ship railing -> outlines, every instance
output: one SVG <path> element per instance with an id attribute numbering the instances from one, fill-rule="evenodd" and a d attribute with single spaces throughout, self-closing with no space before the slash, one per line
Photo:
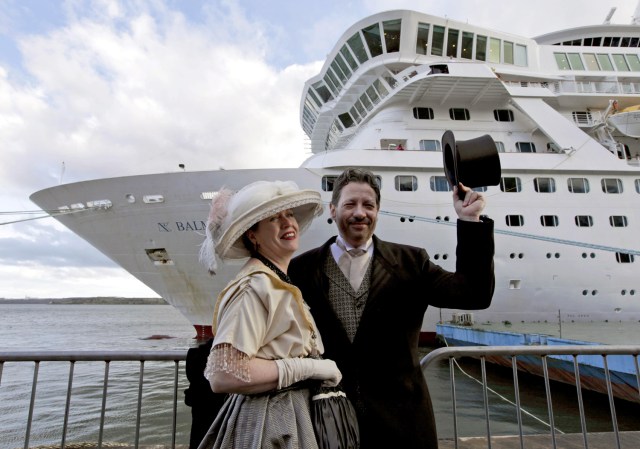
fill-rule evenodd
<path id="1" fill-rule="evenodd" d="M 99 417 L 91 430 L 83 429 L 83 439 L 89 438 L 90 442 L 82 441 L 89 447 L 113 447 L 112 443 L 105 441 L 107 434 L 114 434 L 116 439 L 125 438 L 137 448 L 141 445 L 141 421 L 146 417 L 143 411 L 143 403 L 155 402 L 155 408 L 152 418 L 163 431 L 145 437 L 155 439 L 164 438 L 162 447 L 187 447 L 183 445 L 176 446 L 176 439 L 179 433 L 177 423 L 181 422 L 182 434 L 190 425 L 190 418 L 178 393 L 186 387 L 184 368 L 179 368 L 188 353 L 184 350 L 166 351 L 0 351 L 0 398 L 0 417 L 7 411 L 6 407 L 16 408 L 16 398 L 6 400 L 10 390 L 18 389 L 29 376 L 25 364 L 33 364 L 31 390 L 24 431 L 23 448 L 27 449 L 33 444 L 40 444 L 44 441 L 31 441 L 55 438 L 61 444 L 52 447 L 64 449 L 68 445 L 75 448 L 79 443 L 68 443 L 70 428 L 91 426 L 88 422 L 95 418 L 95 407 L 91 406 L 91 413 L 84 407 L 84 416 L 79 417 L 72 414 L 72 403 L 94 403 L 100 397 Z M 32 435 L 33 424 L 42 413 L 59 416 L 62 421 L 54 427 L 60 432 L 59 437 Z M 51 403 L 40 403 L 37 393 L 41 390 L 46 391 L 46 397 L 57 403 L 60 396 L 65 395 L 64 410 L 53 411 Z M 114 396 L 127 401 L 130 406 L 126 412 L 121 403 L 113 404 Z M 6 441 L 0 444 L 2 448 L 19 447 L 11 437 L 12 444 Z M 11 370 L 16 368 L 18 380 L 6 379 Z M 41 371 L 45 371 L 45 364 L 49 375 L 39 381 Z M 66 394 L 62 391 L 52 392 L 52 388 L 63 388 L 66 382 Z M 68 374 L 64 380 L 64 365 L 68 365 Z M 74 380 L 79 377 L 80 385 L 74 388 Z M 158 416 L 158 406 L 164 411 L 163 416 Z M 0 442 L 9 437 L 5 432 L 0 438 Z M 81 424 L 70 422 L 72 417 Z M 137 383 L 129 381 L 137 376 Z M 80 371 L 80 375 L 74 375 L 74 371 Z M 145 373 L 149 374 L 149 379 L 145 380 Z M 152 363 L 152 369 L 145 370 Z"/>
<path id="2" fill-rule="evenodd" d="M 428 382 L 428 371 L 430 366 L 448 361 L 449 373 L 451 413 L 453 433 L 453 447 L 458 448 L 460 442 L 470 435 L 461 435 L 461 414 L 459 408 L 469 404 L 469 397 L 465 397 L 462 403 L 457 396 L 457 384 L 456 373 L 464 372 L 457 361 L 464 359 L 480 362 L 479 394 L 484 406 L 485 436 L 472 435 L 481 444 L 486 441 L 486 447 L 490 449 L 498 435 L 492 435 L 491 406 L 512 407 L 516 420 L 512 428 L 513 447 L 530 447 L 531 441 L 525 442 L 530 437 L 548 437 L 541 447 L 558 447 L 558 437 L 568 437 L 556 429 L 551 387 L 551 380 L 559 380 L 556 360 L 564 360 L 574 370 L 564 370 L 560 375 L 561 382 L 575 384 L 575 402 L 572 407 L 577 407 L 581 431 L 572 434 L 574 447 L 589 448 L 589 437 L 583 392 L 588 388 L 605 394 L 608 400 L 612 432 L 606 432 L 607 447 L 621 449 L 621 438 L 616 411 L 616 394 L 620 385 L 612 381 L 612 377 L 618 378 L 618 372 L 610 369 L 611 360 L 615 357 L 613 365 L 617 367 L 621 360 L 627 371 L 635 372 L 635 382 L 625 384 L 624 388 L 631 389 L 631 400 L 627 395 L 626 400 L 640 402 L 640 372 L 638 361 L 640 346 L 622 345 L 591 345 L 523 346 L 470 346 L 438 348 L 427 354 L 421 361 L 421 368 Z M 533 371 L 544 380 L 544 393 L 547 407 L 548 433 L 532 435 L 530 429 L 526 432 L 522 420 L 528 406 L 522 401 L 519 380 L 523 367 L 530 375 Z M 504 399 L 505 387 L 501 385 L 501 394 L 497 394 L 489 385 L 486 362 L 494 363 L 499 360 L 504 369 L 510 370 L 512 375 L 511 398 Z M 595 365 L 601 365 L 602 382 L 593 387 L 593 371 L 581 378 L 581 371 L 593 363 L 594 357 L 602 360 Z M 504 429 L 498 438 L 505 438 Z M 570 406 L 563 403 L 563 410 Z M 490 397 L 497 398 L 491 404 Z"/>
<path id="3" fill-rule="evenodd" d="M 545 88 L 556 94 L 616 94 L 633 95 L 640 94 L 640 83 L 636 82 L 602 81 L 587 81 L 573 80 L 571 81 L 537 82 L 523 81 L 519 82 L 515 81 L 503 81 L 504 84 L 511 87 Z"/>
<path id="4" fill-rule="evenodd" d="M 24 434 L 23 447 L 27 449 L 32 444 L 51 444 L 51 440 L 60 441 L 60 449 L 71 445 L 68 440 L 80 425 L 84 428 L 84 438 L 90 439 L 97 448 L 106 447 L 109 436 L 114 435 L 137 448 L 143 443 L 152 440 L 154 445 L 161 444 L 165 447 L 185 447 L 188 440 L 191 420 L 189 410 L 179 394 L 188 384 L 184 374 L 185 350 L 170 351 L 0 351 L 0 417 L 7 416 L 6 409 L 25 408 L 26 422 L 21 429 L 19 423 L 11 422 L 11 429 Z M 620 435 L 614 398 L 614 385 L 608 362 L 615 356 L 632 356 L 635 375 L 635 397 L 640 403 L 640 371 L 638 367 L 639 346 L 560 345 L 556 346 L 492 346 L 439 348 L 428 353 L 421 361 L 422 369 L 429 382 L 428 371 L 434 365 L 448 360 L 449 374 L 451 414 L 453 426 L 452 441 L 456 449 L 461 438 L 459 425 L 466 417 L 470 408 L 478 408 L 466 398 L 462 404 L 458 402 L 456 386 L 456 372 L 459 360 L 466 358 L 480 361 L 481 385 L 479 394 L 482 398 L 486 432 L 478 438 L 485 438 L 489 449 L 492 442 L 492 425 L 489 396 L 490 391 L 486 363 L 500 357 L 510 361 L 512 373 L 512 402 L 517 420 L 516 432 L 522 449 L 525 436 L 522 415 L 526 405 L 521 399 L 518 370 L 522 362 L 530 363 L 532 358 L 538 359 L 544 381 L 549 427 L 549 447 L 557 448 L 557 436 L 550 384 L 549 362 L 561 358 L 572 361 L 573 373 L 565 373 L 564 379 L 571 378 L 576 386 L 576 400 L 585 448 L 587 448 L 587 432 L 585 408 L 582 393 L 585 386 L 581 376 L 581 364 L 585 357 L 601 357 L 612 426 L 612 447 L 620 448 Z M 43 413 L 59 417 L 60 423 L 53 426 L 60 434 L 53 436 L 50 427 L 45 436 L 32 434 L 33 425 Z M 7 390 L 18 390 L 30 387 L 28 406 L 17 405 Z M 21 443 L 6 443 L 7 435 L 5 431 L 0 437 L 2 447 L 17 448 Z M 151 435 L 142 432 L 150 421 L 149 414 L 153 415 L 154 424 Z M 44 403 L 37 391 L 46 391 L 50 403 Z M 45 376 L 40 380 L 41 370 L 57 376 L 53 381 Z M 82 409 L 83 416 L 79 418 L 72 410 L 72 404 Z M 151 413 L 147 409 L 151 400 L 156 406 Z M 119 401 L 129 401 L 131 408 L 124 407 Z M 8 374 L 17 369 L 17 380 Z M 30 375 L 32 379 L 31 385 L 24 385 Z M 60 407 L 58 412 L 51 408 L 56 404 Z M 74 378 L 82 385 L 74 387 Z M 159 417 L 158 409 L 162 410 L 163 417 Z M 112 415 L 118 415 L 119 421 Z"/>

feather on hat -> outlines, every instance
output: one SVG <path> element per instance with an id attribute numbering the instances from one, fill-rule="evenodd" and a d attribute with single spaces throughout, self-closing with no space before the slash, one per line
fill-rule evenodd
<path id="1" fill-rule="evenodd" d="M 316 191 L 308 189 L 301 191 L 293 181 L 257 181 L 244 187 L 236 193 L 224 188 L 219 191 L 212 201 L 206 228 L 206 238 L 200 249 L 200 261 L 206 265 L 210 272 L 215 273 L 217 266 L 216 258 L 225 259 L 239 259 L 246 258 L 251 255 L 242 242 L 242 235 L 256 223 L 285 210 L 292 209 L 298 223 L 300 235 L 306 230 L 314 218 L 322 213 L 322 203 L 320 194 Z"/>

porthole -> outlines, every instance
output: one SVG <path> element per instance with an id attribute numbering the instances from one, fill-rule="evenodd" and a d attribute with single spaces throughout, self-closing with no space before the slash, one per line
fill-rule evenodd
<path id="1" fill-rule="evenodd" d="M 629 291 L 630 296 L 631 295 L 635 295 L 635 290 L 633 289 Z"/>
<path id="2" fill-rule="evenodd" d="M 551 253 L 547 253 L 546 256 L 549 260 L 552 256 L 552 254 Z"/>
<path id="3" fill-rule="evenodd" d="M 622 296 L 625 296 L 627 292 L 625 291 L 627 290 L 622 290 L 621 293 Z"/>
<path id="4" fill-rule="evenodd" d="M 586 253 L 582 253 L 582 258 L 586 258 L 585 259 L 587 258 L 587 254 Z"/>
<path id="5" fill-rule="evenodd" d="M 556 259 L 560 258 L 560 254 L 559 253 L 555 253 L 555 255 L 554 255 Z"/>
<path id="6" fill-rule="evenodd" d="M 596 296 L 598 293 L 598 291 L 596 290 L 594 290 L 591 292 L 592 296 Z"/>
<path id="7" fill-rule="evenodd" d="M 400 220 L 403 224 L 405 221 L 405 217 L 400 217 Z"/>
<path id="8" fill-rule="evenodd" d="M 589 295 L 588 294 L 588 290 L 583 290 L 582 292 L 583 296 Z"/>
<path id="9" fill-rule="evenodd" d="M 519 259 L 523 259 L 524 255 L 523 253 L 519 253 L 518 256 Z"/>
<path id="10" fill-rule="evenodd" d="M 435 254 L 434 257 L 435 260 L 437 260 L 441 257 L 440 256 L 439 254 Z"/>
<path id="11" fill-rule="evenodd" d="M 332 224 L 333 223 L 333 219 L 332 218 L 328 218 L 327 221 L 328 224 Z"/>
<path id="12" fill-rule="evenodd" d="M 442 260 L 446 260 L 448 259 L 448 255 L 447 254 L 443 254 L 442 258 L 444 259 Z"/>
<path id="13" fill-rule="evenodd" d="M 515 257 L 515 253 L 511 253 L 510 256 L 511 259 L 514 259 Z"/>

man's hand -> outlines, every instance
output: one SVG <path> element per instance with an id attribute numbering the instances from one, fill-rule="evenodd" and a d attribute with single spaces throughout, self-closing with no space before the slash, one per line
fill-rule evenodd
<path id="1" fill-rule="evenodd" d="M 480 221 L 480 216 L 485 206 L 485 201 L 484 197 L 481 193 L 474 191 L 460 183 L 453 188 L 453 200 L 455 209 L 459 219 L 465 221 Z M 463 199 L 459 198 L 464 194 Z M 457 195 L 460 190 L 461 195 Z"/>

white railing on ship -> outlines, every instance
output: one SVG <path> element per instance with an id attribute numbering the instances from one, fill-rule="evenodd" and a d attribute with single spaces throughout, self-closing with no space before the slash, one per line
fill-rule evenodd
<path id="1" fill-rule="evenodd" d="M 139 445 L 145 363 L 150 361 L 173 362 L 172 415 L 171 440 L 170 447 L 176 448 L 176 430 L 177 426 L 179 371 L 180 362 L 186 360 L 186 351 L 179 350 L 175 351 L 31 351 L 0 351 L 0 389 L 2 385 L 3 370 L 5 362 L 34 362 L 30 401 L 25 430 L 24 449 L 29 448 L 36 398 L 39 370 L 41 362 L 69 362 L 68 382 L 60 449 L 65 449 L 66 441 L 75 366 L 76 362 L 104 362 L 104 375 L 102 383 L 102 397 L 97 445 L 98 449 L 102 447 L 103 441 L 109 380 L 109 370 L 111 362 L 139 362 L 139 376 L 137 394 L 137 407 L 134 443 L 136 449 Z"/>
<path id="2" fill-rule="evenodd" d="M 602 81 L 564 81 L 542 82 L 535 82 L 523 81 L 519 82 L 513 81 L 502 81 L 507 87 L 544 88 L 548 89 L 555 94 L 610 94 L 635 95 L 640 94 L 640 83 L 634 82 Z"/>
<path id="3" fill-rule="evenodd" d="M 634 357 L 638 395 L 640 400 L 640 371 L 638 365 L 639 346 L 604 346 L 600 345 L 586 346 L 560 345 L 562 346 L 505 346 L 453 347 L 434 349 L 421 360 L 421 366 L 424 374 L 431 364 L 448 358 L 450 379 L 454 445 L 458 449 L 458 406 L 456 400 L 455 374 L 456 360 L 461 358 L 470 357 L 481 359 L 482 387 L 486 425 L 486 442 L 489 449 L 492 445 L 488 393 L 486 363 L 487 357 L 501 356 L 510 358 L 513 372 L 513 389 L 519 434 L 520 447 L 524 449 L 524 441 L 521 412 L 520 393 L 518 382 L 518 357 L 527 356 L 540 357 L 544 377 L 550 428 L 550 447 L 557 448 L 547 360 L 548 356 L 561 355 L 573 357 L 576 396 L 585 448 L 588 448 L 585 412 L 582 395 L 578 357 L 588 355 L 598 355 L 603 357 L 607 391 L 613 427 L 613 433 L 618 449 L 621 447 L 611 378 L 607 363 L 607 357 L 625 355 Z M 75 364 L 79 362 L 104 362 L 104 375 L 102 383 L 102 397 L 97 447 L 102 448 L 109 380 L 109 368 L 111 362 L 139 362 L 137 394 L 137 411 L 134 447 L 139 448 L 140 425 L 141 421 L 145 362 L 152 361 L 173 362 L 171 447 L 176 448 L 176 425 L 178 413 L 178 398 L 180 363 L 186 360 L 186 351 L 65 351 L 49 352 L 27 351 L 0 351 L 0 388 L 2 388 L 3 370 L 5 363 L 22 362 L 30 362 L 34 363 L 30 402 L 25 429 L 24 449 L 28 449 L 35 406 L 39 369 L 41 362 L 69 362 L 68 382 L 60 449 L 65 448 Z"/>
<path id="4" fill-rule="evenodd" d="M 467 357 L 480 358 L 482 382 L 482 389 L 486 427 L 486 434 L 484 438 L 489 449 L 492 443 L 486 363 L 488 357 L 510 357 L 513 377 L 513 391 L 517 420 L 519 443 L 521 449 L 525 448 L 525 438 L 523 430 L 522 409 L 518 379 L 518 356 L 540 356 L 544 380 L 550 432 L 548 447 L 557 448 L 555 421 L 552 404 L 549 373 L 547 362 L 548 356 L 573 356 L 573 377 L 575 381 L 577 402 L 582 433 L 583 447 L 588 448 L 588 437 L 580 376 L 578 357 L 588 355 L 602 356 L 608 398 L 611 417 L 613 438 L 617 449 L 621 449 L 621 441 L 616 412 L 611 377 L 607 360 L 609 356 L 631 355 L 634 360 L 638 400 L 640 400 L 640 372 L 638 361 L 640 346 L 622 345 L 567 345 L 549 346 L 476 346 L 439 348 L 426 355 L 421 361 L 421 367 L 424 374 L 431 363 L 447 359 L 449 363 L 454 439 L 454 447 L 457 449 L 459 441 L 455 375 L 456 369 L 456 359 Z"/>

